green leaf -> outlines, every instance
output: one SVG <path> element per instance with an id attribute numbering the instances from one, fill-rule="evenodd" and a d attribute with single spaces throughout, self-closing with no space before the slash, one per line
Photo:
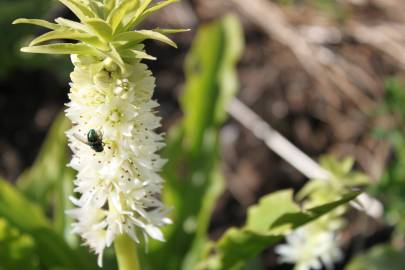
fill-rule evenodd
<path id="1" fill-rule="evenodd" d="M 60 2 L 70 9 L 81 21 L 83 21 L 89 18 L 93 18 L 96 17 L 96 14 L 90 9 L 85 5 L 76 0 L 57 0 Z"/>
<path id="2" fill-rule="evenodd" d="M 126 31 L 131 30 L 140 22 L 140 17 L 152 2 L 152 0 L 143 0 L 133 16 L 125 26 L 124 28 Z"/>
<path id="3" fill-rule="evenodd" d="M 100 45 L 100 41 L 92 35 L 85 33 L 72 30 L 54 30 L 56 31 L 51 31 L 44 34 L 34 39 L 29 45 L 30 46 L 34 46 L 41 43 L 52 40 L 55 40 L 68 39 L 81 41 L 91 45 L 96 46 Z"/>
<path id="4" fill-rule="evenodd" d="M 56 230 L 72 244 L 74 241 L 73 235 L 67 233 L 69 219 L 65 216 L 65 211 L 73 207 L 67 198 L 73 193 L 73 187 L 74 173 L 72 169 L 67 167 L 68 159 L 67 141 L 65 133 L 71 124 L 62 112 L 56 119 L 51 127 L 36 159 L 33 166 L 24 172 L 17 180 L 17 185 L 22 192 L 31 200 L 41 205 L 42 209 L 46 209 L 47 212 L 53 209 L 54 222 Z"/>
<path id="5" fill-rule="evenodd" d="M 181 1 L 179 0 L 164 0 L 159 2 L 150 8 L 143 12 L 141 21 L 142 20 L 147 17 L 158 11 L 163 8 L 164 8 L 169 5 Z"/>
<path id="6" fill-rule="evenodd" d="M 43 227 L 46 228 L 50 228 L 50 224 L 46 217 L 43 213 L 41 208 L 37 205 L 32 203 L 25 198 L 16 190 L 11 185 L 4 181 L 5 180 L 0 179 L 0 216 L 4 218 L 11 224 L 17 227 L 21 230 L 26 232 L 35 230 L 34 229 Z"/>
<path id="7" fill-rule="evenodd" d="M 55 19 L 55 23 L 56 22 L 60 25 L 67 28 L 70 28 L 77 31 L 87 33 L 91 33 L 89 28 L 85 25 L 81 23 L 77 22 L 67 19 L 59 17 L 60 18 Z"/>
<path id="8" fill-rule="evenodd" d="M 113 32 L 115 32 L 119 25 L 122 23 L 123 19 L 128 12 L 134 10 L 139 4 L 139 0 L 123 0 L 118 6 L 113 9 L 109 16 L 107 20 L 108 22 L 111 26 L 113 30 Z"/>
<path id="9" fill-rule="evenodd" d="M 229 78 L 221 75 L 220 70 L 227 69 L 229 73 L 236 73 L 235 66 L 230 64 L 228 57 L 236 57 L 231 63 L 235 63 L 238 58 L 233 49 L 243 43 L 241 35 L 231 40 L 239 44 L 230 44 L 229 34 L 233 31 L 228 27 L 240 27 L 239 24 L 230 25 L 225 22 L 228 18 L 204 26 L 199 30 L 192 49 L 187 58 L 200 63 L 210 63 L 196 67 L 187 65 L 186 70 L 187 75 L 185 91 L 182 101 L 182 106 L 185 116 L 181 124 L 171 132 L 164 155 L 170 158 L 164 170 L 163 175 L 166 180 L 166 186 L 164 196 L 166 203 L 174 207 L 172 219 L 176 221 L 174 226 L 169 227 L 166 233 L 167 241 L 164 245 L 155 245 L 147 259 L 149 269 L 187 270 L 196 269 L 196 265 L 204 256 L 204 252 L 207 248 L 205 243 L 209 242 L 207 232 L 213 209 L 224 187 L 224 180 L 222 176 L 219 155 L 219 131 L 225 120 L 225 118 L 217 119 L 214 111 L 221 111 L 225 114 L 226 108 L 220 100 L 225 96 L 224 92 L 235 93 L 237 89 L 223 88 L 226 83 L 221 81 Z M 191 135 L 188 131 L 195 131 L 191 134 L 201 139 L 197 148 L 194 143 L 190 143 Z M 194 117 L 195 121 L 190 121 L 190 116 Z M 167 258 L 162 262 L 161 257 Z M 233 52 L 228 54 L 227 50 Z"/>
<path id="10" fill-rule="evenodd" d="M 54 188 L 58 181 L 60 181 L 66 170 L 66 166 L 68 159 L 67 141 L 65 133 L 70 124 L 66 117 L 65 118 L 62 112 L 55 120 L 46 137 L 38 155 L 32 167 L 25 171 L 23 173 L 17 180 L 17 186 L 28 198 L 40 204 L 45 210 L 51 202 L 49 201 L 50 193 Z"/>
<path id="11" fill-rule="evenodd" d="M 35 244 L 33 240 L 29 235 L 23 234 L 18 230 L 14 227 L 10 226 L 4 219 L 0 219 L 0 260 L 1 262 L 0 266 L 0 270 L 19 270 L 23 269 L 28 270 L 35 270 L 39 269 L 39 264 L 35 252 Z"/>
<path id="12" fill-rule="evenodd" d="M 195 154 L 200 151 L 203 140 L 203 130 L 210 126 L 216 126 L 224 121 L 224 115 L 226 115 L 226 104 L 236 92 L 238 88 L 237 77 L 235 70 L 235 66 L 243 47 L 243 41 L 241 28 L 236 18 L 231 16 L 227 16 L 222 21 L 214 23 L 203 28 L 198 32 L 191 52 L 186 59 L 186 88 L 187 90 L 182 98 L 182 103 L 185 115 L 185 132 L 186 142 Z"/>
<path id="13" fill-rule="evenodd" d="M 22 194 L 11 185 L 0 179 L 0 218 L 4 218 L 9 224 L 15 227 L 23 233 L 29 235 L 35 241 L 35 250 L 43 266 L 50 267 L 64 267 L 68 269 L 95 269 L 93 264 L 88 261 L 88 258 L 84 257 L 82 253 L 70 248 L 64 241 L 51 227 L 50 223 L 39 206 L 25 198 Z"/>
<path id="14" fill-rule="evenodd" d="M 110 58 L 118 65 L 123 72 L 125 71 L 125 64 L 122 58 L 120 52 L 119 54 L 115 47 L 111 45 L 110 47 L 110 51 L 104 52 L 103 50 L 101 53 Z"/>
<path id="15" fill-rule="evenodd" d="M 400 250 L 396 249 L 391 246 L 387 245 L 380 245 L 374 247 L 365 253 L 355 256 L 349 264 L 345 269 L 348 270 L 400 270 L 404 269 L 405 261 L 405 249 Z"/>
<path id="16" fill-rule="evenodd" d="M 16 20 L 15 21 L 14 19 L 13 24 L 30 24 L 39 26 L 53 30 L 60 28 L 60 26 L 56 24 L 44 20 L 36 19 L 31 19 L 21 18 Z"/>
<path id="17" fill-rule="evenodd" d="M 357 197 L 360 193 L 351 193 L 344 196 L 340 200 L 313 208 L 303 212 L 299 212 L 299 208 L 292 200 L 292 191 L 281 191 L 267 196 L 260 201 L 259 205 L 251 207 L 249 211 L 248 223 L 242 229 L 233 228 L 229 229 L 220 239 L 216 245 L 206 254 L 214 254 L 201 263 L 198 269 L 227 270 L 231 269 L 236 270 L 242 269 L 246 265 L 247 260 L 257 255 L 266 248 L 275 244 L 282 240 L 284 236 L 292 230 L 308 223 L 314 220 Z"/>
<path id="18" fill-rule="evenodd" d="M 134 59 L 139 59 L 152 60 L 156 60 L 156 58 L 150 55 L 143 51 L 139 50 L 124 50 L 120 52 L 120 53 L 124 59 L 125 59 L 129 62 Z"/>
<path id="19" fill-rule="evenodd" d="M 92 18 L 94 19 L 87 19 L 83 21 L 88 27 L 92 32 L 95 35 L 101 40 L 105 42 L 109 42 L 112 38 L 112 35 L 113 31 L 111 27 L 108 23 L 101 19 L 97 18 Z"/>
<path id="20" fill-rule="evenodd" d="M 111 14 L 110 13 L 116 6 L 116 0 L 104 0 L 104 4 L 106 11 L 107 14 Z"/>
<path id="21" fill-rule="evenodd" d="M 171 34 L 187 32 L 191 30 L 192 29 L 168 29 L 157 28 L 153 29 L 153 31 L 158 32 L 164 34 Z"/>
<path id="22" fill-rule="evenodd" d="M 22 52 L 32 53 L 51 54 L 86 54 L 96 56 L 100 55 L 99 54 L 96 50 L 84 44 L 58 43 L 55 44 L 37 46 L 27 47 L 20 48 Z"/>
<path id="23" fill-rule="evenodd" d="M 295 212 L 299 212 L 300 208 L 294 203 L 293 199 L 293 195 L 292 191 L 288 190 L 289 191 L 282 191 L 273 193 L 269 196 L 262 197 L 258 204 L 249 208 L 247 218 L 246 227 L 252 230 L 268 230 L 273 223 L 282 215 L 286 213 Z M 280 205 L 276 208 L 270 209 L 273 207 L 278 204 Z"/>
<path id="24" fill-rule="evenodd" d="M 114 41 L 123 42 L 125 42 L 124 48 L 130 48 L 135 45 L 136 45 L 145 40 L 150 39 L 160 41 L 176 48 L 177 48 L 177 45 L 169 38 L 161 33 L 150 30 L 141 30 L 139 31 L 124 32 L 120 34 L 119 34 L 114 37 Z"/>
<path id="25" fill-rule="evenodd" d="M 138 10 L 137 11 L 133 18 L 127 25 L 124 30 L 129 30 L 134 28 L 135 27 L 145 19 L 149 16 L 163 8 L 171 4 L 180 1 L 178 0 L 167 0 L 161 1 L 149 8 L 148 7 L 152 1 L 150 0 L 145 0 Z"/>

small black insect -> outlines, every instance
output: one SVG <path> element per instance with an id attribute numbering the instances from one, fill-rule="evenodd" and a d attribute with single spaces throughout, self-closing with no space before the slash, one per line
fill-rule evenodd
<path id="1" fill-rule="evenodd" d="M 103 137 L 101 133 L 91 128 L 87 134 L 87 141 L 83 138 L 82 138 L 77 135 L 75 135 L 76 139 L 77 139 L 83 143 L 89 145 L 94 151 L 99 153 L 104 151 L 104 148 Z"/>
<path id="2" fill-rule="evenodd" d="M 99 152 L 103 152 L 104 148 L 104 144 L 102 140 L 102 135 L 101 133 L 94 130 L 95 129 L 90 129 L 87 135 L 87 143 L 94 151 Z"/>

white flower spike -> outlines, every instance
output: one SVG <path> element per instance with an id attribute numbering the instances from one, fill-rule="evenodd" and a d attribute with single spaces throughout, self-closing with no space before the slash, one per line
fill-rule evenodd
<path id="1" fill-rule="evenodd" d="M 140 232 L 163 242 L 163 236 L 159 227 L 170 222 L 165 217 L 167 210 L 158 198 L 161 191 L 163 182 L 158 173 L 165 162 L 155 153 L 164 146 L 163 136 L 153 131 L 160 126 L 160 119 L 152 111 L 159 105 L 151 99 L 154 87 L 154 80 L 146 66 L 139 62 L 126 66 L 126 72 L 107 72 L 102 60 L 95 58 L 91 59 L 73 55 L 72 57 L 75 69 L 71 76 L 72 80 L 69 103 L 66 113 L 74 125 L 67 133 L 71 148 L 74 153 L 70 166 L 78 171 L 75 191 L 82 196 L 71 201 L 79 208 L 68 212 L 78 221 L 74 225 L 74 231 L 80 234 L 88 245 L 101 257 L 104 249 L 110 246 L 118 234 L 126 233 L 137 243 Z M 102 134 L 103 151 L 98 152 L 77 138 L 80 137 L 88 138 L 88 132 L 95 129 Z M 102 83 L 98 83 L 99 77 L 103 78 Z M 117 91 L 117 83 L 122 90 Z"/>
<path id="2" fill-rule="evenodd" d="M 73 157 L 69 165 L 78 171 L 75 183 L 75 191 L 80 198 L 70 198 L 76 207 L 67 213 L 77 221 L 73 225 L 73 231 L 81 236 L 86 244 L 98 255 L 98 264 L 102 267 L 102 258 L 104 250 L 111 245 L 118 236 L 127 235 L 134 241 L 151 238 L 164 242 L 160 227 L 172 223 L 166 216 L 169 212 L 159 199 L 163 185 L 163 181 L 159 174 L 165 162 L 157 153 L 164 145 L 164 136 L 155 132 L 160 125 L 160 118 L 154 114 L 159 104 L 152 100 L 155 84 L 155 80 L 145 64 L 141 63 L 141 59 L 155 59 L 144 51 L 142 42 L 147 39 L 153 39 L 175 46 L 174 42 L 163 34 L 186 31 L 184 30 L 164 29 L 132 31 L 146 17 L 177 0 L 165 0 L 153 5 L 151 0 L 58 0 L 65 5 L 79 18 L 79 22 L 59 18 L 53 23 L 32 19 L 19 19 L 13 23 L 27 23 L 42 26 L 52 30 L 33 40 L 29 47 L 22 48 L 23 52 L 58 54 L 70 54 L 74 69 L 71 75 L 70 101 L 67 105 L 66 114 L 74 125 L 67 133 L 69 145 L 73 152 Z M 77 40 L 79 43 L 54 43 L 43 45 L 37 45 L 49 40 Z"/>

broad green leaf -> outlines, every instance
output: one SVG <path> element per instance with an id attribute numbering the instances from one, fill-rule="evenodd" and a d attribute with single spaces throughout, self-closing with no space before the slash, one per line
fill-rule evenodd
<path id="1" fill-rule="evenodd" d="M 32 167 L 25 171 L 23 173 L 17 180 L 17 187 L 30 199 L 37 202 L 45 208 L 49 202 L 49 192 L 63 176 L 68 158 L 67 141 L 66 137 L 64 133 L 68 128 L 70 124 L 63 114 L 60 114 L 56 119 L 51 127 L 36 159 Z"/>
<path id="2" fill-rule="evenodd" d="M 389 245 L 380 245 L 372 248 L 368 251 L 366 253 L 355 256 L 349 264 L 345 269 L 348 270 L 400 270 L 404 269 L 405 261 L 405 249 L 400 250 L 396 249 Z"/>
<path id="3" fill-rule="evenodd" d="M 22 53 L 23 52 L 31 53 L 54 54 L 86 54 L 96 56 L 100 55 L 99 54 L 96 50 L 84 44 L 58 43 L 57 44 L 43 45 L 39 46 L 25 47 L 21 48 Z"/>
<path id="4" fill-rule="evenodd" d="M 119 34 L 114 37 L 114 41 L 122 42 L 126 42 L 126 44 L 122 47 L 126 48 L 130 48 L 135 45 L 145 40 L 150 39 L 160 41 L 176 48 L 177 48 L 177 46 L 171 39 L 164 35 L 158 32 L 155 32 L 151 30 L 142 30 L 138 31 L 124 32 L 120 34 Z"/>
<path id="5" fill-rule="evenodd" d="M 107 20 L 110 25 L 111 25 L 114 32 L 115 32 L 118 27 L 122 22 L 123 19 L 128 12 L 134 9 L 139 6 L 139 1 L 137 0 L 123 0 L 118 6 L 113 9 L 109 16 Z"/>
<path id="6" fill-rule="evenodd" d="M 197 220 L 196 235 L 192 246 L 184 260 L 182 264 L 182 269 L 194 269 L 197 263 L 202 258 L 204 250 L 209 240 L 207 234 L 209 222 L 211 219 L 211 215 L 217 201 L 217 200 L 222 193 L 225 187 L 223 177 L 220 168 L 214 168 L 213 173 L 211 183 L 204 197 L 199 216 Z"/>
<path id="7" fill-rule="evenodd" d="M 4 218 L 11 224 L 19 228 L 20 230 L 25 232 L 32 231 L 38 228 L 50 228 L 51 226 L 50 222 L 49 222 L 39 206 L 33 203 L 28 200 L 21 194 L 10 184 L 1 179 L 0 180 L 0 217 Z"/>
<path id="8" fill-rule="evenodd" d="M 0 219 L 0 270 L 19 270 L 23 269 L 28 270 L 39 270 L 39 263 L 35 253 L 35 244 L 33 240 L 29 235 L 23 234 L 18 230 L 10 225 L 4 219 Z"/>
<path id="9" fill-rule="evenodd" d="M 91 35 L 86 33 L 76 31 L 68 30 L 54 30 L 56 31 L 51 31 L 44 34 L 32 40 L 29 46 L 34 46 L 41 43 L 52 40 L 56 40 L 67 39 L 76 40 L 80 41 L 96 46 L 100 45 L 100 41 L 98 39 Z"/>
<path id="10" fill-rule="evenodd" d="M 221 237 L 216 246 L 206 254 L 214 254 L 201 263 L 198 269 L 223 270 L 236 270 L 243 269 L 248 259 L 257 255 L 266 248 L 275 244 L 282 240 L 284 236 L 292 230 L 312 221 L 333 210 L 337 207 L 347 203 L 357 197 L 359 193 L 351 193 L 344 196 L 340 200 L 313 208 L 300 212 L 298 206 L 294 204 L 291 197 L 292 191 L 281 191 L 267 196 L 261 200 L 259 204 L 249 211 L 248 223 L 242 229 L 231 228 Z M 263 221 L 268 218 L 269 222 Z"/>
<path id="11" fill-rule="evenodd" d="M 57 0 L 60 2 L 70 9 L 81 21 L 83 21 L 89 18 L 92 18 L 96 17 L 96 14 L 90 9 L 79 1 L 75 0 Z"/>
<path id="12" fill-rule="evenodd" d="M 98 18 L 94 18 L 90 19 L 87 19 L 82 22 L 87 25 L 94 35 L 95 35 L 101 40 L 105 42 L 109 42 L 111 40 L 113 31 L 110 25 L 103 20 Z"/>
<path id="13" fill-rule="evenodd" d="M 223 34 L 228 48 L 224 50 L 223 61 L 218 74 L 219 78 L 220 87 L 222 90 L 218 98 L 218 104 L 215 113 L 214 121 L 221 123 L 227 118 L 227 110 L 228 104 L 236 94 L 239 87 L 238 75 L 236 69 L 237 64 L 244 50 L 243 31 L 237 17 L 229 16 L 223 20 L 224 27 L 223 25 L 224 30 Z"/>
<path id="14" fill-rule="evenodd" d="M 289 191 L 282 191 L 273 193 L 269 196 L 262 197 L 258 204 L 249 208 L 247 218 L 246 227 L 252 230 L 268 230 L 273 223 L 282 215 L 286 213 L 296 212 L 300 212 L 300 209 L 293 200 L 293 195 L 292 191 L 288 190 Z M 271 209 L 271 208 L 278 204 L 278 207 Z"/>
<path id="15" fill-rule="evenodd" d="M 208 239 L 207 232 L 213 209 L 216 202 L 223 190 L 224 182 L 220 169 L 219 150 L 219 135 L 220 129 L 225 119 L 215 119 L 216 111 L 227 111 L 219 97 L 224 96 L 224 90 L 234 93 L 237 89 L 222 88 L 226 84 L 220 81 L 230 78 L 221 76 L 218 71 L 224 68 L 229 69 L 230 73 L 235 73 L 235 65 L 224 65 L 230 61 L 226 57 L 235 57 L 235 62 L 238 57 L 233 53 L 225 53 L 225 51 L 232 51 L 242 43 L 242 37 L 238 36 L 232 40 L 240 44 L 231 44 L 228 35 L 231 31 L 228 27 L 240 27 L 237 23 L 231 26 L 225 22 L 228 18 L 204 26 L 200 29 L 192 49 L 187 58 L 200 63 L 210 63 L 206 65 L 199 65 L 198 70 L 189 65 L 186 66 L 187 80 L 182 105 L 185 117 L 181 124 L 170 133 L 168 145 L 164 155 L 170 157 L 169 161 L 164 170 L 163 175 L 167 182 L 164 197 L 167 204 L 173 206 L 173 220 L 175 220 L 175 226 L 169 227 L 166 233 L 167 242 L 163 245 L 153 247 L 147 259 L 147 266 L 151 269 L 185 270 L 196 269 L 196 265 L 204 255 Z M 202 139 L 196 152 L 195 146 L 189 142 L 190 138 L 189 130 L 196 130 L 192 134 Z M 189 121 L 191 115 L 197 121 Z M 163 255 L 166 260 L 160 260 Z"/>
<path id="16" fill-rule="evenodd" d="M 13 20 L 13 24 L 30 24 L 39 26 L 53 30 L 60 28 L 60 26 L 56 24 L 44 20 L 38 19 L 31 19 L 21 18 L 14 21 Z"/>
<path id="17" fill-rule="evenodd" d="M 75 207 L 69 199 L 73 194 L 73 183 L 75 176 L 75 172 L 72 168 L 65 167 L 62 176 L 58 181 L 55 188 L 54 193 L 53 191 L 54 207 L 53 211 L 54 215 L 53 220 L 55 229 L 60 235 L 64 237 L 65 241 L 72 247 L 76 247 L 78 243 L 78 239 L 77 235 L 72 232 L 72 224 L 74 221 L 72 218 L 66 215 L 66 211 Z"/>
<path id="18" fill-rule="evenodd" d="M 67 269 L 95 269 L 94 267 L 83 254 L 70 248 L 64 241 L 51 227 L 50 223 L 39 206 L 25 198 L 22 194 L 12 186 L 3 180 L 0 180 L 0 218 L 4 219 L 11 225 L 23 233 L 29 235 L 33 240 L 35 244 L 35 250 L 43 266 L 50 267 L 64 267 Z"/>
<path id="19" fill-rule="evenodd" d="M 70 124 L 66 117 L 61 113 L 54 122 L 49 132 L 32 167 L 25 171 L 17 180 L 17 186 L 28 198 L 42 206 L 43 209 L 50 209 L 51 205 L 55 212 L 54 214 L 56 219 L 60 219 L 60 215 L 64 215 L 65 208 L 59 209 L 60 203 L 55 204 L 54 200 L 58 201 L 67 199 L 66 194 L 59 192 L 60 186 L 73 181 L 72 170 L 66 166 L 68 159 L 67 139 L 65 133 Z M 56 226 L 62 234 L 65 228 L 61 225 Z M 57 223 L 61 221 L 54 221 Z"/>
<path id="20" fill-rule="evenodd" d="M 203 141 L 203 130 L 210 126 L 216 126 L 222 122 L 226 113 L 226 104 L 236 92 L 238 85 L 235 70 L 236 61 L 240 57 L 243 40 L 239 24 L 235 17 L 229 16 L 224 18 L 221 22 L 214 23 L 203 28 L 198 32 L 190 54 L 186 60 L 186 91 L 182 98 L 182 103 L 185 114 L 185 132 L 186 142 L 193 152 L 199 152 Z"/>

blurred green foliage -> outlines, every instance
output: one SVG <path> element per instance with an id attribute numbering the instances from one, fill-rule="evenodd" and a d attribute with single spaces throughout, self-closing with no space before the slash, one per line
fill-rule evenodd
<path id="1" fill-rule="evenodd" d="M 297 193 L 297 199 L 301 201 L 310 197 L 312 199 L 306 204 L 312 205 L 335 200 L 343 193 L 347 193 L 354 188 L 367 185 L 370 183 L 368 177 L 364 174 L 354 170 L 353 171 L 354 159 L 350 157 L 340 160 L 339 160 L 332 156 L 327 155 L 320 158 L 320 165 L 329 172 L 331 176 L 328 182 L 323 179 L 312 179 Z"/>
<path id="2" fill-rule="evenodd" d="M 226 105 L 236 92 L 238 87 L 235 66 L 242 52 L 243 45 L 241 27 L 235 17 L 230 16 L 221 20 L 202 27 L 198 32 L 193 46 L 185 64 L 186 80 L 185 91 L 182 100 L 182 107 L 185 115 L 182 123 L 172 131 L 165 154 L 169 161 L 163 173 L 167 182 L 165 196 L 168 205 L 172 205 L 174 209 L 173 218 L 178 226 L 172 226 L 171 231 L 167 232 L 168 240 L 162 247 L 151 254 L 149 263 L 152 269 L 193 269 L 201 254 L 201 250 L 207 239 L 207 232 L 211 214 L 216 201 L 223 189 L 224 183 L 220 170 L 219 157 L 219 131 L 226 117 Z M 166 260 L 159 260 L 163 253 Z"/>
<path id="3" fill-rule="evenodd" d="M 206 251 L 206 258 L 200 264 L 197 269 L 206 270 L 239 270 L 244 269 L 249 259 L 259 254 L 267 248 L 276 244 L 282 240 L 284 236 L 291 232 L 292 230 L 304 225 L 334 210 L 338 207 L 356 198 L 359 193 L 354 192 L 344 195 L 340 200 L 303 210 L 292 200 L 292 189 L 276 192 L 261 198 L 259 204 L 252 206 L 248 209 L 248 217 L 245 226 L 239 229 L 232 228 L 226 231 L 217 243 L 211 245 Z"/>
<path id="4" fill-rule="evenodd" d="M 34 55 L 23 54 L 20 52 L 20 48 L 32 39 L 32 27 L 28 26 L 13 26 L 11 23 L 17 18 L 23 17 L 28 18 L 45 17 L 50 16 L 51 11 L 54 6 L 54 1 L 48 0 L 0 0 L 0 29 L 2 29 L 2 35 L 0 45 L 0 79 L 4 78 L 11 71 L 16 68 L 25 69 L 42 67 L 49 70 L 52 65 L 56 75 L 66 76 L 69 65 L 65 59 L 58 57 L 41 57 Z"/>
<path id="5" fill-rule="evenodd" d="M 67 232 L 67 227 L 62 227 L 60 219 L 65 219 L 66 204 L 61 205 L 60 201 L 68 199 L 65 193 L 70 193 L 74 176 L 66 167 L 67 157 L 67 145 L 64 133 L 69 125 L 67 119 L 61 114 L 53 125 L 45 141 L 38 158 L 31 169 L 29 169 L 18 179 L 17 184 L 18 189 L 5 181 L 0 179 L 0 217 L 6 222 L 4 227 L 13 232 L 22 233 L 22 236 L 29 240 L 32 248 L 28 249 L 23 261 L 10 261 L 9 265 L 2 261 L 5 269 L 13 269 L 15 263 L 30 261 L 31 263 L 20 269 L 29 269 L 37 264 L 39 269 L 97 269 L 93 258 L 72 240 L 72 234 Z M 19 249 L 16 241 L 1 241 L 0 257 L 8 257 L 7 252 L 14 251 L 9 257 L 18 256 Z M 61 186 L 65 186 L 68 191 L 61 190 Z M 63 170 L 64 174 L 55 172 Z"/>
<path id="6" fill-rule="evenodd" d="M 405 87 L 398 79 L 393 77 L 386 80 L 385 86 L 386 94 L 384 104 L 377 110 L 377 116 L 382 119 L 381 125 L 376 127 L 374 131 L 376 137 L 382 140 L 389 142 L 393 150 L 393 154 L 379 182 L 375 185 L 371 187 L 371 192 L 382 200 L 384 204 L 386 221 L 395 228 L 393 239 L 405 236 L 405 200 L 404 196 L 405 192 L 405 120 Z M 405 260 L 405 250 L 398 249 L 389 244 L 379 245 L 372 248 L 362 254 L 355 256 L 346 269 L 349 270 L 383 270 L 387 269 L 394 270 L 400 270 L 404 268 Z"/>
<path id="7" fill-rule="evenodd" d="M 381 139 L 386 140 L 391 144 L 393 151 L 393 156 L 388 164 L 382 177 L 377 185 L 373 187 L 373 193 L 382 199 L 384 203 L 387 221 L 392 225 L 396 225 L 397 233 L 405 235 L 405 201 L 404 197 L 405 191 L 405 109 L 405 87 L 395 78 L 391 78 L 386 81 L 386 96 L 384 105 L 379 110 L 379 115 L 385 117 L 384 126 L 377 127 L 375 131 L 376 136 Z"/>
<path id="8" fill-rule="evenodd" d="M 15 228 L 9 225 L 5 219 L 0 219 L 0 259 L 1 263 L 0 266 L 0 270 L 19 270 L 23 269 L 30 270 L 39 269 L 39 263 L 35 255 L 35 247 L 33 239 L 28 235 L 23 234 Z"/>
<path id="9" fill-rule="evenodd" d="M 379 245 L 374 247 L 369 251 L 363 254 L 356 256 L 349 264 L 346 268 L 346 270 L 399 270 L 404 269 L 405 261 L 405 250 L 398 250 L 394 248 L 389 245 Z"/>

